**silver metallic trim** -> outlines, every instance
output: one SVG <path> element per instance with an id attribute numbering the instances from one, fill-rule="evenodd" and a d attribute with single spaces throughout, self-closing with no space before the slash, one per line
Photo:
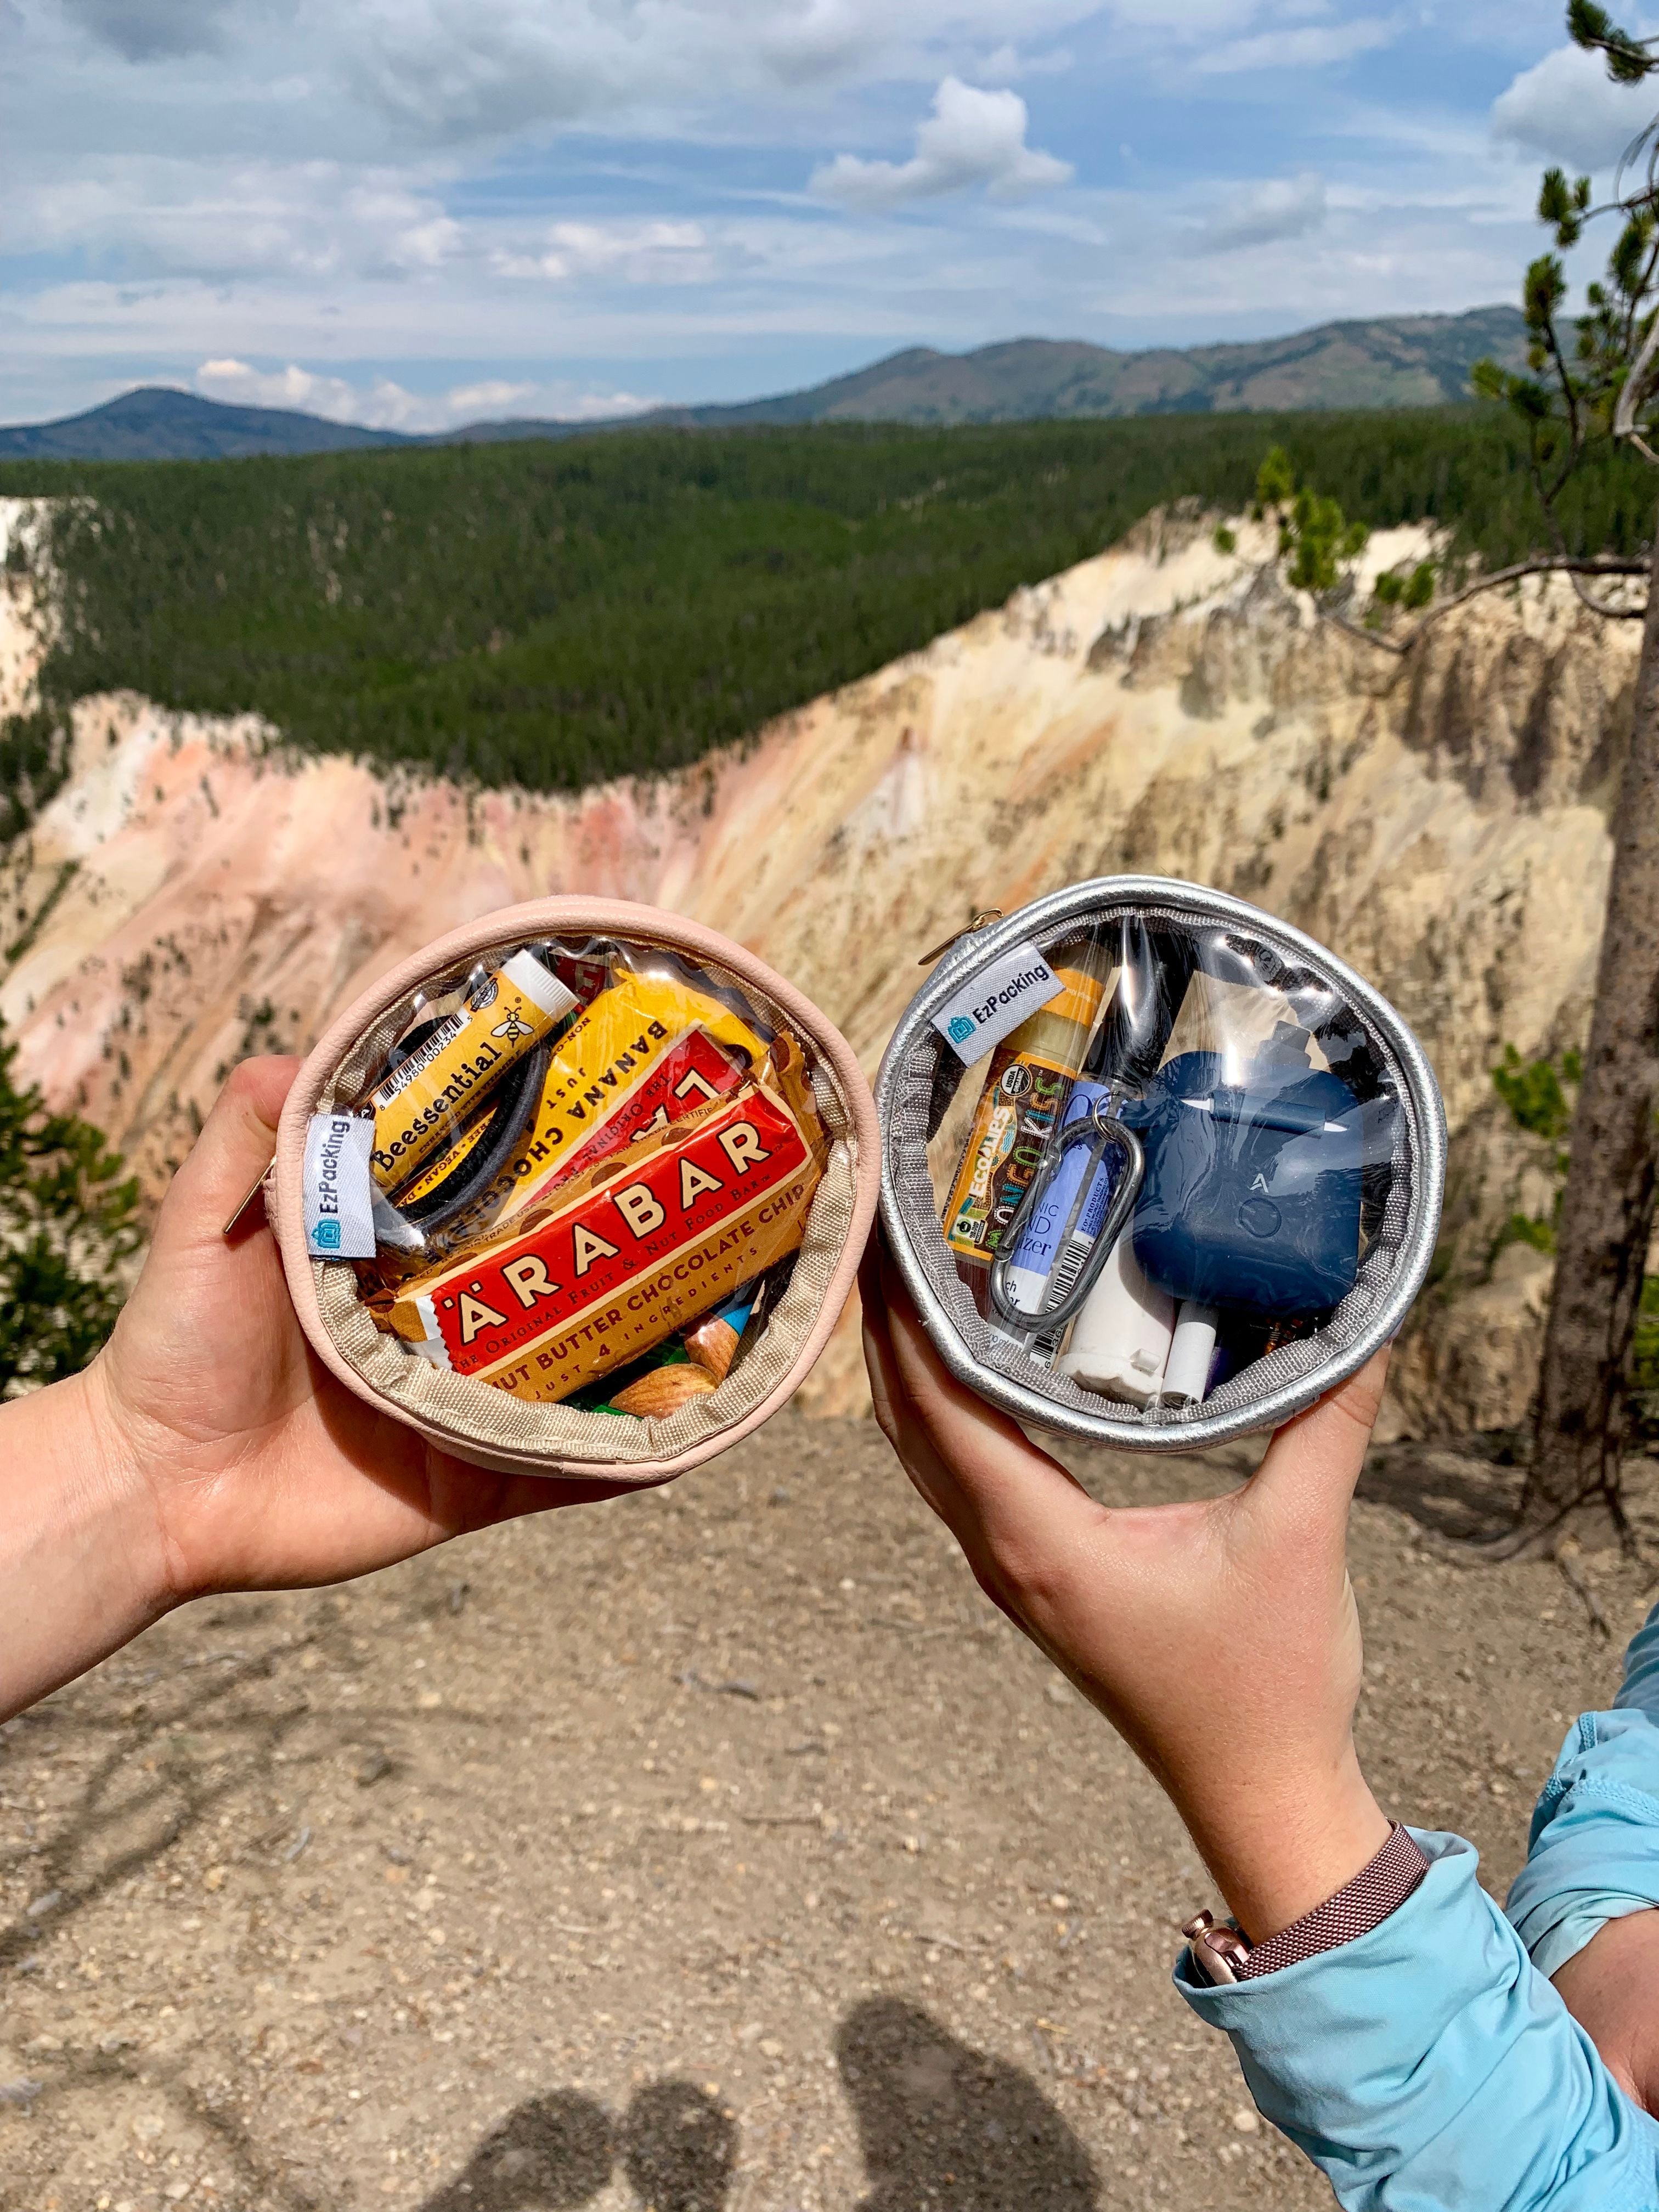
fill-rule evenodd
<path id="1" fill-rule="evenodd" d="M 1335 1388 L 1397 1334 L 1430 1268 L 1437 1236 L 1445 1173 L 1447 1138 L 1443 1099 L 1432 1067 L 1413 1032 L 1380 993 L 1312 938 L 1256 907 L 1205 886 L 1152 876 L 1094 878 L 1050 894 L 958 940 L 944 956 L 898 1020 L 873 1086 L 882 1133 L 880 1218 L 886 1241 L 930 1338 L 951 1373 L 988 1401 L 1028 1425 L 1133 1450 L 1188 1454 L 1280 1425 Z M 1231 1412 L 1155 1425 L 1119 1413 L 1081 1413 L 981 1363 L 964 1342 L 921 1262 L 897 1199 L 894 1094 L 902 1068 L 919 1046 L 929 1041 L 945 1049 L 931 1022 L 974 969 L 991 963 L 1024 939 L 1122 910 L 1151 908 L 1178 915 L 1197 925 L 1242 930 L 1330 981 L 1364 1017 L 1395 1055 L 1403 1079 L 1401 1103 L 1413 1176 L 1407 1227 L 1386 1296 L 1358 1336 L 1302 1376 Z"/>

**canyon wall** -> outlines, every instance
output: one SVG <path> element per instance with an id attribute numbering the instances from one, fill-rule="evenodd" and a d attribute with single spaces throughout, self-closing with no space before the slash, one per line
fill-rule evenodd
<path id="1" fill-rule="evenodd" d="M 915 958 L 983 907 L 1009 908 L 1066 880 L 1134 869 L 1181 876 L 1239 894 L 1302 926 L 1379 983 L 1419 1030 L 1441 1074 L 1454 1140 L 1446 1244 L 1397 1372 L 1389 1418 L 1396 1431 L 1518 1424 L 1532 1387 L 1548 1261 L 1523 1244 L 1491 1254 L 1509 1214 L 1547 1212 L 1553 1190 L 1538 1147 L 1510 1127 L 1489 1078 L 1506 1044 L 1528 1057 L 1583 1042 L 1609 860 L 1607 814 L 1627 732 L 1639 625 L 1598 621 L 1557 580 L 1479 599 L 1451 615 L 1407 665 L 1320 620 L 1266 569 L 1264 533 L 1240 524 L 1237 553 L 1217 550 L 1210 517 L 1154 516 L 1116 547 L 683 773 L 564 796 L 477 792 L 292 754 L 259 724 L 168 714 L 129 694 L 78 704 L 70 778 L 3 862 L 0 1015 L 21 1043 L 21 1071 L 107 1128 L 158 1190 L 234 1060 L 256 1049 L 301 1050 L 331 1013 L 396 958 L 471 915 L 547 891 L 586 890 L 659 903 L 724 929 L 791 975 L 832 1015 L 870 1070 L 918 980 Z M 0 595 L 0 688 L 24 704 L 46 617 L 12 574 Z M 811 1387 L 822 1408 L 856 1404 L 862 1386 L 851 1331 L 843 1331 Z M 1372 540 L 1371 569 L 1420 554 L 1420 535 L 1395 531 Z"/>

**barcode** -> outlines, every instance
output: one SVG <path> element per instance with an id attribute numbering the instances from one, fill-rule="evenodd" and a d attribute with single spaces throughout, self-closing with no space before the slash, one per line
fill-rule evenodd
<path id="1" fill-rule="evenodd" d="M 1068 1243 L 1049 1279 L 1042 1310 L 1050 1310 L 1060 1304 L 1069 1296 L 1091 1252 L 1094 1240 L 1073 1237 Z"/>
<path id="2" fill-rule="evenodd" d="M 467 1011 L 458 1011 L 446 1018 L 430 1036 L 415 1051 L 398 1062 L 387 1077 L 372 1092 L 372 1103 L 379 1109 L 385 1109 L 465 1030 L 471 1016 Z"/>

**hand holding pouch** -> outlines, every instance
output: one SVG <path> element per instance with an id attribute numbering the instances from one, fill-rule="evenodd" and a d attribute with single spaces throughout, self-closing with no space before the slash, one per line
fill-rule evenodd
<path id="1" fill-rule="evenodd" d="M 1429 1267 L 1437 1231 L 1446 1154 L 1443 1111 L 1432 1070 L 1408 1026 L 1374 988 L 1304 933 L 1236 898 L 1169 878 L 1116 877 L 1070 886 L 956 941 L 899 1020 L 878 1078 L 884 1231 L 931 1339 L 952 1372 L 992 1402 L 1030 1425 L 1133 1449 L 1187 1451 L 1280 1424 L 1350 1376 L 1396 1332 Z"/>
<path id="2" fill-rule="evenodd" d="M 283 1112 L 267 1200 L 296 1311 L 313 1352 L 347 1389 L 465 1460 L 495 1470 L 656 1485 L 688 1470 L 750 1432 L 790 1397 L 825 1346 L 851 1288 L 877 1203 L 879 1151 L 872 1098 L 850 1048 L 815 1006 L 742 947 L 680 916 L 618 902 L 566 896 L 502 910 L 454 932 L 392 971 L 337 1019 L 305 1062 Z"/>

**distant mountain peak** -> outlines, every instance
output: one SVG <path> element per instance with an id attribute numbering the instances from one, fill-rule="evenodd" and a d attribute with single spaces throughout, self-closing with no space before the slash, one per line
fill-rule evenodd
<path id="1" fill-rule="evenodd" d="M 1019 337 L 954 354 L 924 346 L 904 348 L 864 368 L 800 391 L 738 404 L 663 407 L 641 415 L 577 422 L 529 419 L 478 422 L 428 438 L 335 422 L 296 410 L 228 405 L 171 386 L 143 386 L 81 414 L 42 424 L 0 430 L 0 459 L 143 459 L 228 458 L 432 443 L 568 437 L 627 428 L 730 428 L 836 422 L 896 422 L 935 426 L 1052 418 L 1094 419 L 1170 412 L 1291 411 L 1445 405 L 1468 398 L 1470 367 L 1485 354 L 1522 366 L 1525 322 L 1516 307 L 1494 305 L 1461 313 L 1338 320 L 1274 339 L 1121 350 L 1076 340 Z"/>
<path id="2" fill-rule="evenodd" d="M 174 386 L 142 386 L 79 414 L 42 424 L 0 429 L 0 459 L 18 459 L 94 460 L 234 458 L 301 453 L 406 443 L 402 434 L 330 421 L 302 411 L 223 404 Z"/>

